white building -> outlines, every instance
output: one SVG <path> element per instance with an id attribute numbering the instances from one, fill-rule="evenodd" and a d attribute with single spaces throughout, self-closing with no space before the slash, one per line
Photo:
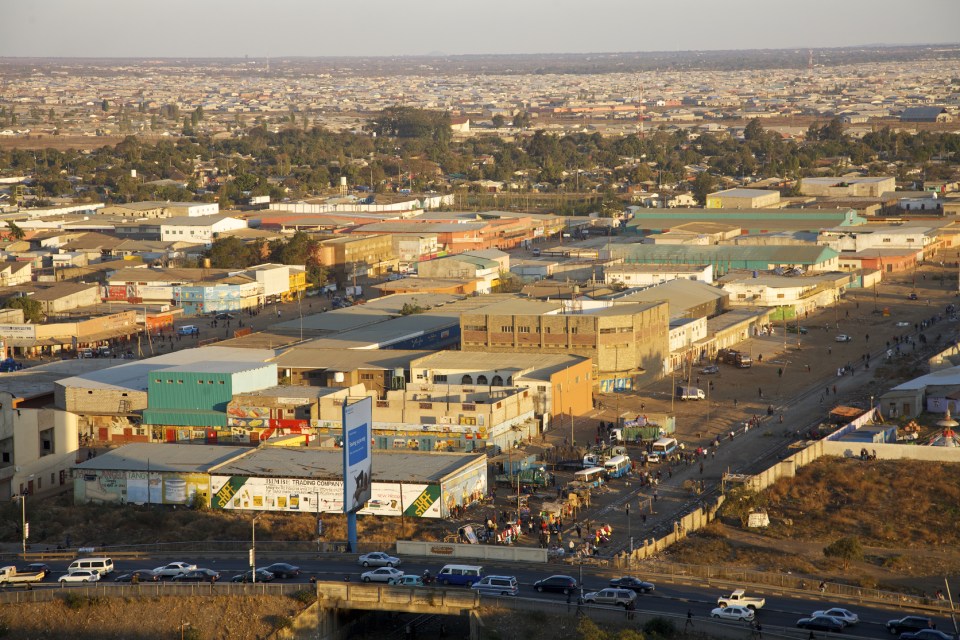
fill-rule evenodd
<path id="1" fill-rule="evenodd" d="M 247 228 L 247 221 L 241 219 L 217 215 L 186 217 L 177 217 L 165 219 L 160 223 L 161 241 L 182 241 L 209 244 L 214 240 L 217 234 L 233 230 Z"/>
<path id="2" fill-rule="evenodd" d="M 936 229 L 925 226 L 871 226 L 858 228 L 842 227 L 823 230 L 818 234 L 817 245 L 827 246 L 839 252 L 865 252 L 878 249 L 911 249 L 921 253 L 936 244 Z"/>
<path id="3" fill-rule="evenodd" d="M 680 279 L 700 281 L 709 284 L 713 283 L 713 264 L 697 266 L 672 265 L 632 264 L 621 264 L 606 265 L 603 271 L 605 284 L 620 282 L 629 287 L 642 287 L 660 284 L 673 280 Z"/>

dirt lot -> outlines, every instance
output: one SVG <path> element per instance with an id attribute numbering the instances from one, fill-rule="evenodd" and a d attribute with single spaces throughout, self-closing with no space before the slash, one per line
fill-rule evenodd
<path id="1" fill-rule="evenodd" d="M 302 609 L 302 605 L 292 598 L 263 596 L 245 598 L 224 596 L 213 598 L 150 598 L 136 599 L 104 598 L 93 600 L 83 598 L 17 605 L 5 605 L 0 616 L 0 635 L 10 640 L 69 637 L 79 640 L 94 640 L 109 639 L 139 640 L 180 637 L 181 625 L 185 623 L 183 637 L 195 640 L 257 640 L 268 637 L 277 629 L 284 626 Z"/>
<path id="2" fill-rule="evenodd" d="M 728 516 L 701 534 L 694 534 L 667 552 L 667 558 L 681 563 L 734 565 L 774 572 L 789 572 L 826 580 L 901 591 L 931 594 L 943 585 L 943 577 L 960 575 L 960 488 L 950 480 L 960 471 L 960 465 L 914 461 L 869 461 L 824 457 L 800 469 L 794 479 L 782 479 L 760 494 L 771 521 L 769 528 L 745 530 L 738 518 Z M 823 548 L 838 538 L 856 536 L 863 546 L 863 558 L 844 570 L 836 559 L 825 558 Z"/>

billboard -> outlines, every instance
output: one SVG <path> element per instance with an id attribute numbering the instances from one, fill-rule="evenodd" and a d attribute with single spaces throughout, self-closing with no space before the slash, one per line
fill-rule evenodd
<path id="1" fill-rule="evenodd" d="M 230 476 L 215 475 L 210 477 L 211 509 L 230 510 L 279 511 L 309 513 L 342 513 L 344 493 L 342 480 L 332 480 Z M 424 484 L 403 484 L 392 482 L 373 482 L 371 488 L 371 498 L 358 513 L 366 515 L 406 516 L 428 518 L 441 518 L 440 486 Z"/>
<path id="2" fill-rule="evenodd" d="M 357 512 L 371 499 L 372 447 L 372 398 L 368 396 L 352 403 L 344 403 L 342 421 L 344 437 L 343 453 L 344 457 L 343 505 L 344 513 Z"/>

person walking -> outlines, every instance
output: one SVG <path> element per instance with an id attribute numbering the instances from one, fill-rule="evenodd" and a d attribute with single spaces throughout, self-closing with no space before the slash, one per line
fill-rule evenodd
<path id="1" fill-rule="evenodd" d="M 686 621 L 684 629 L 685 631 L 689 628 L 694 628 L 693 614 L 691 609 L 688 609 L 686 619 Z"/>

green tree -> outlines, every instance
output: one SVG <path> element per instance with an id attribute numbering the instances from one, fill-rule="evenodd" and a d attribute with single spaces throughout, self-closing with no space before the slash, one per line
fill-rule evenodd
<path id="1" fill-rule="evenodd" d="M 521 111 L 514 115 L 513 120 L 513 126 L 519 128 L 523 129 L 529 127 L 531 123 L 531 117 L 529 113 L 525 111 Z"/>
<path id="2" fill-rule="evenodd" d="M 19 309 L 23 310 L 25 321 L 34 324 L 39 324 L 43 322 L 44 316 L 41 303 L 31 298 L 24 296 L 7 299 L 5 306 L 6 308 Z"/>
<path id="3" fill-rule="evenodd" d="M 701 205 L 705 205 L 707 196 L 715 191 L 716 187 L 716 179 L 707 171 L 702 171 L 695 176 L 692 187 L 692 192 L 697 201 Z"/>
<path id="4" fill-rule="evenodd" d="M 755 511 L 766 506 L 767 500 L 765 495 L 750 488 L 745 485 L 740 485 L 727 492 L 724 502 L 721 508 L 721 512 L 723 516 L 739 518 L 742 526 L 746 526 L 750 514 Z"/>
<path id="5" fill-rule="evenodd" d="M 105 112 L 109 111 L 110 107 L 110 103 L 107 99 L 103 99 L 101 103 L 101 109 L 104 113 Z"/>
<path id="6" fill-rule="evenodd" d="M 9 238 L 16 240 L 22 240 L 25 236 L 24 230 L 12 221 L 7 221 L 6 224 L 8 228 L 7 234 Z"/>
<path id="7" fill-rule="evenodd" d="M 497 114 L 492 117 L 492 123 L 495 128 L 499 128 L 503 127 L 506 122 L 506 118 L 501 114 Z"/>
<path id="8" fill-rule="evenodd" d="M 855 536 L 851 536 L 841 538 L 826 546 L 823 550 L 824 557 L 835 558 L 840 560 L 844 569 L 848 568 L 849 564 L 854 561 L 859 561 L 863 559 L 863 549 L 859 538 Z"/>
<path id="9" fill-rule="evenodd" d="M 205 256 L 210 259 L 212 268 L 245 268 L 259 263 L 241 239 L 232 236 L 215 239 Z"/>
<path id="10" fill-rule="evenodd" d="M 744 130 L 744 139 L 748 141 L 755 141 L 762 138 L 764 130 L 760 122 L 759 118 L 753 118 L 747 125 Z"/>

